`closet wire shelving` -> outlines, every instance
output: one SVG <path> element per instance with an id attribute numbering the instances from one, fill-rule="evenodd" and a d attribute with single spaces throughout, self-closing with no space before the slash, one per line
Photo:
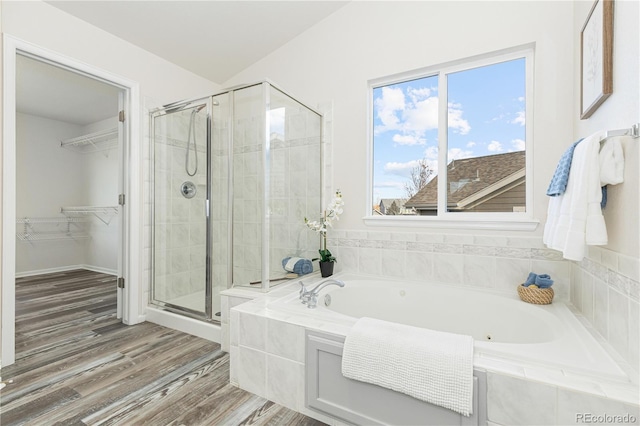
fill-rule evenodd
<path id="1" fill-rule="evenodd" d="M 108 156 L 107 151 L 118 146 L 118 128 L 111 128 L 108 129 L 88 134 L 74 138 L 65 140 L 61 142 L 61 147 L 67 149 L 84 154 L 98 152 L 102 152 L 106 156 Z"/>
<path id="2" fill-rule="evenodd" d="M 87 218 L 91 216 L 95 217 L 106 225 L 109 225 L 111 221 L 118 213 L 118 206 L 76 206 L 72 207 L 61 207 L 60 212 L 65 216 L 70 219 L 74 218 L 78 219 L 83 218 Z"/>
<path id="3" fill-rule="evenodd" d="M 17 238 L 22 241 L 70 240 L 80 240 L 90 238 L 90 236 L 86 231 L 86 226 L 87 218 L 67 217 L 23 217 L 16 220 L 17 224 L 22 226 L 21 230 L 16 233 Z"/>

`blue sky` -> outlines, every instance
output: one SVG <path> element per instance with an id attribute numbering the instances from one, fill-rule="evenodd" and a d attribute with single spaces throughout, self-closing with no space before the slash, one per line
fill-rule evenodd
<path id="1" fill-rule="evenodd" d="M 524 150 L 525 130 L 524 98 L 525 94 L 525 59 L 517 59 L 448 75 L 448 162 L 454 159 L 474 157 Z M 374 202 L 378 202 L 380 198 L 407 198 L 403 183 L 408 181 L 411 169 L 417 165 L 418 160 L 426 158 L 431 168 L 437 173 L 438 119 L 438 76 L 433 76 L 374 89 L 373 95 L 374 133 Z"/>

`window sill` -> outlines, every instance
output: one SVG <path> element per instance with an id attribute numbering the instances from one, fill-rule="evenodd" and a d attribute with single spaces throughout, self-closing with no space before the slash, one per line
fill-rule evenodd
<path id="1" fill-rule="evenodd" d="M 528 218 L 515 218 L 505 217 L 484 219 L 482 218 L 476 218 L 472 219 L 468 217 L 456 219 L 418 216 L 367 216 L 363 218 L 364 225 L 371 226 L 401 227 L 436 228 L 468 229 L 477 230 L 496 230 L 519 231 L 534 231 L 539 224 L 539 220 Z"/>

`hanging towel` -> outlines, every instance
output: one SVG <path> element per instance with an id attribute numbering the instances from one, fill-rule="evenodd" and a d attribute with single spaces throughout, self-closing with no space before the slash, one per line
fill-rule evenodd
<path id="1" fill-rule="evenodd" d="M 282 260 L 282 265 L 285 270 L 289 272 L 293 272 L 299 275 L 304 275 L 313 272 L 313 266 L 311 260 L 297 257 L 287 257 Z"/>
<path id="2" fill-rule="evenodd" d="M 373 319 L 364 317 L 360 319 L 349 332 L 345 341 L 342 360 L 342 373 L 344 377 L 381 386 L 454 411 L 469 416 L 472 412 L 473 382 L 473 340 L 471 336 L 467 336 L 436 331 Z"/>
<path id="3" fill-rule="evenodd" d="M 602 187 L 602 196 L 601 207 L 605 208 L 607 200 L 607 185 L 615 185 L 624 182 L 624 156 L 620 137 L 615 137 L 606 140 L 602 145 L 599 155 L 600 175 L 600 183 Z"/>
<path id="4" fill-rule="evenodd" d="M 582 138 L 571 145 L 561 157 L 555 171 L 546 193 L 549 196 L 558 196 L 564 193 L 567 185 L 572 161 L 575 148 L 584 138 Z"/>
<path id="5" fill-rule="evenodd" d="M 599 155 L 600 141 L 604 136 L 604 132 L 598 132 L 586 138 L 575 147 L 570 171 L 565 193 L 559 196 L 550 198 L 547 217 L 544 232 L 543 241 L 548 247 L 562 252 L 564 258 L 579 261 L 583 259 L 585 251 L 585 245 L 606 245 L 608 240 L 606 228 L 600 205 L 602 197 L 600 178 Z"/>

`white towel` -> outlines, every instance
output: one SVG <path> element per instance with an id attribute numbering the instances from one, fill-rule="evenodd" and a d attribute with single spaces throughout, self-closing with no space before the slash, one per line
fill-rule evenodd
<path id="1" fill-rule="evenodd" d="M 570 174 L 565 193 L 558 197 L 552 197 L 549 201 L 547 220 L 544 231 L 543 242 L 550 248 L 561 251 L 566 259 L 581 261 L 584 257 L 586 245 L 605 245 L 608 241 L 606 227 L 600 205 L 602 194 L 600 183 L 599 151 L 600 141 L 604 137 L 604 132 L 598 132 L 586 138 L 576 146 L 572 162 Z"/>
<path id="2" fill-rule="evenodd" d="M 620 137 L 614 137 L 605 141 L 599 153 L 600 186 L 611 185 L 615 185 L 623 182 L 624 168 L 624 156 Z"/>
<path id="3" fill-rule="evenodd" d="M 469 417 L 472 412 L 473 386 L 473 341 L 472 337 L 414 327 L 365 317 L 360 319 L 349 332 L 345 341 L 342 362 L 342 373 L 344 377 L 378 385 L 457 412 Z"/>

